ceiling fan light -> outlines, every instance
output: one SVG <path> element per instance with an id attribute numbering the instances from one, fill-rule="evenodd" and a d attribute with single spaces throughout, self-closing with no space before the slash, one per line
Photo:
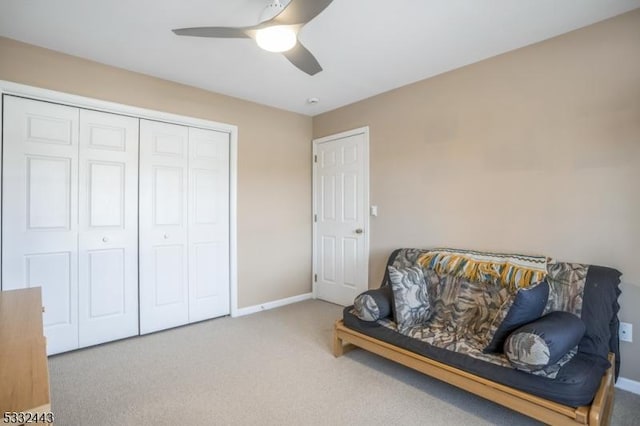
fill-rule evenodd
<path id="1" fill-rule="evenodd" d="M 258 46 L 265 50 L 272 52 L 283 52 L 289 50 L 295 46 L 297 39 L 295 31 L 292 28 L 284 26 L 273 26 L 258 30 L 256 34 L 256 42 Z"/>

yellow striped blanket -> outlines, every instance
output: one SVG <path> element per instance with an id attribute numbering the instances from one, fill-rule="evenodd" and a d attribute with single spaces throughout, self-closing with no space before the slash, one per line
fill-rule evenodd
<path id="1" fill-rule="evenodd" d="M 547 273 L 547 264 L 549 260 L 546 256 L 530 256 L 515 254 L 505 254 L 482 252 L 467 250 L 457 250 L 440 248 L 429 251 L 418 258 L 418 263 L 424 267 L 434 270 L 437 274 L 446 274 L 464 278 L 470 281 L 498 284 L 509 288 L 514 291 L 520 288 L 525 288 L 544 279 Z"/>

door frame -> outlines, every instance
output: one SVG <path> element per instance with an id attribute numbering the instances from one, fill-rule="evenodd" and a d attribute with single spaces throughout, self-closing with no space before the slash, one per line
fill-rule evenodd
<path id="1" fill-rule="evenodd" d="M 364 278 L 368 287 L 370 248 L 370 202 L 369 145 L 370 143 L 369 126 L 362 127 L 315 139 L 312 140 L 312 215 L 311 219 L 312 223 L 312 269 L 311 278 L 313 299 L 317 299 L 317 254 L 316 250 L 317 236 L 317 224 L 316 220 L 317 210 L 316 194 L 317 174 L 317 149 L 319 144 L 330 141 L 337 140 L 360 134 L 364 134 L 364 173 L 363 192 L 365 211 L 363 212 L 364 226 L 364 243 L 365 263 Z"/>
<path id="2" fill-rule="evenodd" d="M 128 105 L 81 96 L 2 80 L 0 80 L 0 130 L 2 129 L 3 107 L 3 95 L 10 95 L 86 109 L 150 120 L 159 121 L 174 124 L 224 132 L 229 134 L 229 208 L 230 220 L 229 224 L 230 276 L 230 311 L 232 317 L 238 316 L 237 265 L 237 186 L 238 126 L 218 122 Z M 2 145 L 3 132 L 0 131 L 0 149 Z M 0 160 L 0 178 L 2 175 L 2 164 Z M 0 185 L 0 202 L 2 199 L 2 191 Z M 0 208 L 0 222 L 2 219 L 2 212 Z M 0 245 L 2 240 L 1 229 L 0 230 Z M 2 289 L 1 276 L 0 277 L 0 290 Z"/>

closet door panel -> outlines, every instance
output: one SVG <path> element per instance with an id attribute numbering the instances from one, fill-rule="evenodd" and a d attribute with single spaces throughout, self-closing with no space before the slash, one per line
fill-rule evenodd
<path id="1" fill-rule="evenodd" d="M 128 168 L 125 160 L 124 162 L 89 161 L 87 165 L 87 170 L 89 181 L 87 187 L 88 192 L 87 196 L 88 206 L 88 226 L 92 228 L 114 227 L 120 229 L 124 227 L 124 220 L 126 215 L 125 196 L 127 183 L 125 177 Z M 137 168 L 135 164 L 130 164 L 129 167 Z"/>
<path id="2" fill-rule="evenodd" d="M 153 191 L 153 224 L 157 227 L 182 227 L 184 220 L 184 207 L 183 196 L 185 192 L 184 181 L 185 170 L 183 166 L 168 166 L 158 165 L 153 167 L 153 175 L 152 179 Z"/>
<path id="3" fill-rule="evenodd" d="M 79 172 L 80 177 L 79 208 L 80 229 L 79 240 L 79 317 L 79 342 L 81 347 L 97 344 L 138 334 L 138 240 L 138 119 L 119 115 L 87 110 L 80 110 L 80 149 Z"/>
<path id="4" fill-rule="evenodd" d="M 118 335 L 123 333 L 117 330 L 122 316 L 126 315 L 132 308 L 126 305 L 131 296 L 127 294 L 127 283 L 125 270 L 126 260 L 126 249 L 122 248 L 102 250 L 87 250 L 87 271 L 86 282 L 81 285 L 86 293 L 87 299 L 83 300 L 82 307 L 86 317 L 81 323 L 81 346 L 89 345 L 88 341 L 95 341 L 100 340 L 97 335 L 95 321 L 107 320 L 113 333 Z M 122 336 L 137 334 L 137 318 L 135 318 L 133 331 Z M 137 314 L 137 308 L 133 312 Z"/>
<path id="5" fill-rule="evenodd" d="M 189 320 L 192 322 L 229 314 L 230 310 L 229 297 L 229 134 L 217 131 L 189 128 L 189 300 Z"/>
<path id="6" fill-rule="evenodd" d="M 26 168 L 27 214 L 27 228 L 33 230 L 40 229 L 47 230 L 59 229 L 64 230 L 70 227 L 71 214 L 70 210 L 71 168 L 72 162 L 70 158 L 57 158 L 48 156 L 26 155 Z"/>
<path id="7" fill-rule="evenodd" d="M 187 220 L 188 132 L 187 127 L 141 119 L 140 124 L 140 281 L 140 329 L 143 334 L 184 324 L 189 322 Z"/>
<path id="8" fill-rule="evenodd" d="M 180 244 L 174 245 L 156 245 L 153 249 L 153 262 L 155 283 L 155 296 L 154 305 L 160 307 L 170 305 L 182 305 L 186 299 L 184 281 L 184 273 L 185 269 L 183 251 L 184 253 L 184 245 Z"/>
<path id="9" fill-rule="evenodd" d="M 25 256 L 27 283 L 43 283 L 42 289 L 43 303 L 46 307 L 43 319 L 44 326 L 49 328 L 70 326 L 76 323 L 76 319 L 72 316 L 75 310 L 72 287 L 72 252 L 54 252 L 43 254 L 30 254 Z M 51 340 L 55 340 L 55 334 L 51 336 Z M 57 342 L 51 342 L 54 346 Z"/>
<path id="10" fill-rule="evenodd" d="M 78 201 L 78 133 L 79 109 L 45 102 L 20 98 L 6 95 L 4 99 L 3 136 L 3 170 L 2 271 L 3 290 L 42 286 L 44 311 L 43 318 L 48 353 L 52 354 L 78 348 L 78 256 L 77 250 L 78 228 L 77 221 Z"/>

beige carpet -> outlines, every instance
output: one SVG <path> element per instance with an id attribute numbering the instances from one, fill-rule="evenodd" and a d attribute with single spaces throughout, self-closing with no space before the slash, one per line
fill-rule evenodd
<path id="1" fill-rule="evenodd" d="M 56 356 L 50 358 L 50 372 L 54 412 L 58 426 L 91 425 L 357 425 L 384 424 L 407 425 L 444 424 L 450 425 L 515 424 L 536 424 L 531 420 L 490 402 L 361 350 L 355 350 L 336 360 L 331 353 L 330 344 L 332 324 L 341 314 L 341 307 L 319 301 L 307 301 L 301 303 L 236 319 L 223 318 Z M 613 425 L 636 425 L 640 415 L 640 396 L 617 391 Z"/>

